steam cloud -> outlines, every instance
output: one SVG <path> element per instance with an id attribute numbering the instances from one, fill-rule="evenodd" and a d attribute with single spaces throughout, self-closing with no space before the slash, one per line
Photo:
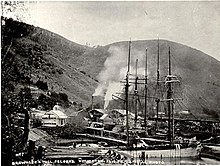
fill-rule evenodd
<path id="1" fill-rule="evenodd" d="M 123 92 L 122 91 L 124 87 L 120 83 L 120 81 L 124 80 L 127 72 L 128 52 L 128 48 L 111 46 L 108 51 L 109 51 L 110 55 L 106 60 L 104 64 L 104 69 L 99 73 L 98 77 L 97 77 L 100 83 L 96 89 L 94 94 L 92 95 L 95 96 L 104 96 L 105 103 L 104 108 L 105 109 L 106 109 L 108 105 L 110 100 L 112 100 L 112 94 Z M 133 50 L 132 52 L 131 50 L 131 62 L 130 73 L 136 74 L 135 73 L 135 62 L 138 57 L 140 63 L 137 65 L 139 66 L 138 71 L 139 75 L 144 75 L 144 66 L 145 62 L 144 57 L 144 52 L 137 51 Z"/>

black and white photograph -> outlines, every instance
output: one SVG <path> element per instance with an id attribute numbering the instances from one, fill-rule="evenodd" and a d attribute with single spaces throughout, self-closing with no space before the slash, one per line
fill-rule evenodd
<path id="1" fill-rule="evenodd" d="M 220 165 L 220 1 L 165 1 L 1 1 L 1 166 L 105 166 L 156 165 Z"/>

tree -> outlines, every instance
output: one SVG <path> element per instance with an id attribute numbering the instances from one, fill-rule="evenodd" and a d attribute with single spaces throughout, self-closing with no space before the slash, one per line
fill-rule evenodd
<path id="1" fill-rule="evenodd" d="M 24 151 L 27 143 L 29 131 L 29 113 L 32 103 L 32 97 L 30 89 L 28 85 L 30 82 L 30 75 L 25 62 L 16 60 L 16 52 L 13 47 L 17 38 L 20 38 L 23 34 L 27 33 L 25 27 L 19 26 L 19 28 L 13 28 L 20 22 L 16 22 L 11 19 L 6 19 L 2 17 L 1 22 L 2 33 L 1 58 L 1 100 L 2 98 L 1 107 L 1 129 L 2 135 L 1 139 L 2 147 L 1 151 L 3 159 L 1 165 L 12 165 L 12 161 L 16 160 L 16 154 Z M 1 3 L 2 11 L 2 15 L 13 14 L 17 9 L 21 5 L 22 7 L 22 2 L 12 2 L 6 1 Z M 21 20 L 21 16 L 17 15 L 15 20 Z"/>
<path id="2" fill-rule="evenodd" d="M 64 125 L 66 126 L 63 126 L 61 131 L 60 132 L 59 134 L 58 132 L 59 137 L 65 138 L 67 139 L 71 139 L 76 137 L 76 133 L 83 133 L 85 126 L 86 125 L 82 122 L 79 124 L 72 122 L 73 123 L 68 123 Z"/>
<path id="3" fill-rule="evenodd" d="M 29 113 L 32 102 L 32 97 L 30 91 L 30 89 L 25 87 L 26 88 L 21 88 L 21 89 L 18 94 L 12 93 L 6 96 L 2 96 L 2 103 L 1 107 L 2 114 L 1 119 L 2 123 L 1 125 L 2 139 L 1 137 L 2 145 L 2 155 L 4 156 L 4 160 L 2 160 L 2 164 L 5 165 L 11 165 L 11 162 L 16 159 L 14 154 L 24 151 L 28 139 L 29 129 Z"/>
<path id="4" fill-rule="evenodd" d="M 18 21 L 24 21 L 26 19 L 27 15 L 28 7 L 27 9 L 26 5 L 24 1 L 1 1 L 1 7 L 2 11 L 1 12 L 3 17 L 11 18 Z"/>

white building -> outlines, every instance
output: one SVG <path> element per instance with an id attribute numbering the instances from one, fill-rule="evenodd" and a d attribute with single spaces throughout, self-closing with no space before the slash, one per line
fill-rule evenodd
<path id="1" fill-rule="evenodd" d="M 32 108 L 30 112 L 30 121 L 29 119 L 30 124 L 29 122 L 31 128 L 34 127 L 38 127 L 42 125 L 42 117 L 46 112 L 47 111 L 43 111 L 35 108 Z"/>
<path id="2" fill-rule="evenodd" d="M 42 126 L 45 127 L 49 127 L 64 126 L 67 122 L 67 118 L 68 118 L 66 114 L 63 112 L 62 112 L 60 108 L 62 107 L 55 105 L 57 106 L 54 106 L 53 110 L 50 111 L 45 113 L 42 117 Z"/>

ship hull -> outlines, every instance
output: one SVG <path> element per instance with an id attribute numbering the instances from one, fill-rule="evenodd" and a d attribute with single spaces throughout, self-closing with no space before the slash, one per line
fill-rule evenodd
<path id="1" fill-rule="evenodd" d="M 116 163 L 114 164 L 121 163 L 119 164 L 126 163 L 138 163 L 141 165 L 146 165 L 146 163 L 151 164 L 147 162 L 153 162 L 155 158 L 156 159 L 159 159 L 160 162 L 163 162 L 158 164 L 164 164 L 164 161 L 167 159 L 176 158 L 174 159 L 189 158 L 199 158 L 200 156 L 201 150 L 201 146 L 194 147 L 182 148 L 180 149 L 178 145 L 177 148 L 173 149 L 159 150 L 110 150 L 103 156 L 102 156 L 101 160 L 98 159 L 97 158 L 95 166 L 97 164 L 103 165 L 101 163 L 105 164 L 105 165 L 109 163 L 111 164 Z"/>
<path id="2" fill-rule="evenodd" d="M 191 147 L 187 148 L 179 149 L 178 148 L 174 149 L 160 150 L 137 150 L 127 151 L 129 150 L 123 151 L 119 151 L 117 152 L 129 158 L 137 159 L 137 158 L 139 159 L 144 158 L 142 159 L 153 158 L 181 158 L 194 157 L 198 157 L 200 156 L 201 148 L 195 147 L 197 148 Z"/>

